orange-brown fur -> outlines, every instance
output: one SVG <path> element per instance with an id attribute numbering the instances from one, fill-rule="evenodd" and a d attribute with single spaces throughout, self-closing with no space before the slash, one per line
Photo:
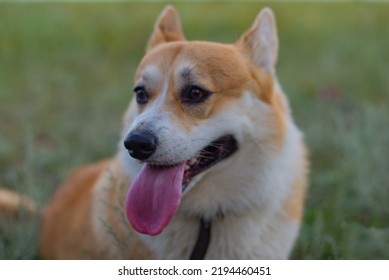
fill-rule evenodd
<path id="1" fill-rule="evenodd" d="M 19 194 L 10 190 L 4 188 L 0 188 L 0 219 L 11 219 L 18 220 L 22 214 L 23 215 L 30 217 L 36 213 L 37 209 L 35 203 L 25 196 Z"/>
<path id="2" fill-rule="evenodd" d="M 286 215 L 287 219 L 298 221 L 302 219 L 304 208 L 304 203 L 305 199 L 306 189 L 308 185 L 308 164 L 306 159 L 308 158 L 307 151 L 305 151 L 306 154 L 304 160 L 301 160 L 298 164 L 300 168 L 304 173 L 300 176 L 297 179 L 293 184 L 292 193 L 285 202 L 284 207 L 284 212 Z"/>
<path id="3" fill-rule="evenodd" d="M 145 105 L 130 105 L 131 109 L 141 113 L 157 99 L 165 86 L 164 81 L 168 81 L 167 95 L 158 111 L 170 112 L 173 117 L 172 122 L 183 131 L 187 132 L 211 118 L 235 105 L 243 110 L 245 105 L 241 102 L 243 94 L 248 92 L 270 108 L 269 116 L 272 127 L 271 135 L 265 141 L 270 143 L 259 143 L 274 150 L 276 154 L 281 151 L 287 135 L 288 105 L 282 94 L 278 89 L 272 69 L 259 67 L 253 61 L 253 37 L 256 31 L 254 27 L 243 35 L 241 39 L 233 45 L 204 42 L 186 42 L 174 10 L 170 8 L 158 20 L 147 48 L 147 54 L 140 64 L 135 77 L 135 84 L 141 80 L 146 67 L 152 65 L 157 66 L 165 76 L 153 83 L 153 88 L 149 88 L 150 102 Z M 125 172 L 118 155 L 110 160 L 100 162 L 77 170 L 60 186 L 55 195 L 43 212 L 42 217 L 40 254 L 42 258 L 55 259 L 119 258 L 151 258 L 155 257 L 134 232 L 128 224 L 122 220 L 125 194 L 132 178 Z M 299 172 L 291 183 L 291 188 L 281 204 L 281 211 L 275 215 L 274 227 L 290 223 L 298 225 L 302 217 L 307 175 L 306 157 L 302 157 L 296 165 Z M 186 63 L 195 63 L 196 68 L 192 74 L 198 84 L 212 92 L 212 96 L 200 105 L 195 107 L 180 102 L 180 90 L 174 75 L 176 70 Z M 246 113 L 255 124 L 262 125 L 256 111 Z M 204 186 L 192 190 L 192 196 L 199 198 L 204 191 Z M 272 230 L 272 224 L 265 232 L 262 238 L 270 243 L 274 235 L 265 233 Z M 132 120 L 132 113 L 129 108 L 124 117 L 126 127 Z M 189 248 L 187 244 L 176 250 L 183 250 L 187 255 Z M 2 195 L 0 189 L 0 213 L 7 211 L 2 208 Z M 176 242 L 174 238 L 166 241 L 167 245 Z M 276 252 L 272 257 L 285 256 Z M 253 256 L 264 256 L 260 253 Z M 181 234 L 178 230 L 173 234 Z M 221 225 L 225 221 L 218 221 Z"/>
<path id="4" fill-rule="evenodd" d="M 67 181 L 60 187 L 50 203 L 44 211 L 42 216 L 40 253 L 43 258 L 52 259 L 66 259 L 98 257 L 99 252 L 96 250 L 94 236 L 91 231 L 91 207 L 92 209 L 91 200 L 94 185 L 104 171 L 108 167 L 109 161 L 104 161 L 80 169 L 73 173 Z"/>
<path id="5" fill-rule="evenodd" d="M 145 66 L 151 64 L 157 65 L 162 69 L 166 69 L 166 73 L 170 73 L 171 86 L 174 87 L 172 69 L 183 60 L 196 61 L 196 80 L 213 93 L 216 97 L 211 99 L 200 107 L 195 107 L 191 106 L 187 107 L 183 106 L 177 101 L 179 93 L 172 88 L 173 94 L 169 94 L 169 99 L 166 103 L 166 108 L 177 116 L 177 125 L 182 127 L 183 129 L 188 130 L 206 120 L 214 114 L 221 111 L 225 106 L 239 98 L 244 90 L 258 93 L 260 99 L 269 104 L 274 110 L 278 124 L 278 133 L 276 142 L 281 145 L 284 134 L 284 117 L 286 110 L 286 106 L 281 99 L 280 95 L 276 93 L 274 81 L 269 74 L 256 68 L 252 65 L 247 66 L 242 61 L 242 57 L 248 56 L 247 51 L 242 47 L 242 43 L 238 43 L 239 48 L 233 45 L 225 45 L 216 43 L 202 42 L 192 42 L 189 44 L 184 41 L 178 41 L 160 45 L 155 47 L 141 63 L 136 74 L 135 81 L 139 80 Z M 163 86 L 161 82 L 158 87 L 151 92 L 152 98 L 155 98 L 152 92 L 160 92 Z M 201 73 L 213 73 L 213 76 L 202 77 Z M 217 98 L 218 93 L 222 93 L 224 98 Z M 163 57 L 159 55 L 161 51 L 165 51 Z M 140 112 L 145 108 L 141 107 Z"/>
<path id="6" fill-rule="evenodd" d="M 116 162 L 113 160 L 96 163 L 76 170 L 69 178 L 58 190 L 49 204 L 44 210 L 42 216 L 41 224 L 40 257 L 47 259 L 89 259 L 122 258 L 147 258 L 152 257 L 150 253 L 141 243 L 136 236 L 131 236 L 131 241 L 128 245 L 131 249 L 130 251 L 125 248 L 114 257 L 106 252 L 110 251 L 102 245 L 96 246 L 100 242 L 94 232 L 92 213 L 94 210 L 93 192 L 98 182 L 101 178 L 106 177 L 112 182 L 112 190 L 106 189 L 103 203 L 107 205 L 107 218 L 105 222 L 107 225 L 106 231 L 111 227 L 118 240 L 124 240 L 124 234 L 119 225 L 120 223 L 118 216 L 113 207 L 118 204 L 118 190 L 121 183 L 111 176 L 117 177 L 119 171 L 116 167 Z"/>

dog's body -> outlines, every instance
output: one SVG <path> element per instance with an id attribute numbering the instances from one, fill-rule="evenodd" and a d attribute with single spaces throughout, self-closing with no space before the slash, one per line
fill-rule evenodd
<path id="1" fill-rule="evenodd" d="M 273 13 L 268 9 L 263 10 L 250 30 L 234 45 L 185 41 L 176 12 L 169 6 L 162 13 L 156 24 L 146 55 L 140 64 L 135 79 L 135 96 L 124 119 L 123 138 L 126 148 L 121 144 L 118 153 L 113 159 L 83 168 L 72 175 L 60 188 L 44 212 L 42 222 L 41 255 L 45 258 L 73 259 L 86 258 L 149 258 L 188 259 L 198 238 L 200 219 L 212 225 L 211 236 L 205 259 L 284 259 L 288 257 L 297 235 L 303 210 L 303 204 L 307 178 L 307 162 L 302 136 L 292 121 L 287 102 L 275 77 L 278 44 Z"/>

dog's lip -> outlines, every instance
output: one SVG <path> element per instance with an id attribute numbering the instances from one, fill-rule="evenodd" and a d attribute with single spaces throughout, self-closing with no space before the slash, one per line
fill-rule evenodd
<path id="1" fill-rule="evenodd" d="M 183 161 L 179 163 L 166 165 L 148 163 L 155 169 L 161 168 L 162 169 L 180 165 L 184 163 L 186 164 L 185 169 L 184 176 L 182 184 L 182 191 L 184 192 L 190 183 L 193 178 L 197 175 L 209 169 L 221 161 L 229 157 L 237 151 L 238 147 L 237 142 L 234 136 L 228 134 L 218 138 L 203 148 L 198 151 L 194 156 L 187 160 Z"/>

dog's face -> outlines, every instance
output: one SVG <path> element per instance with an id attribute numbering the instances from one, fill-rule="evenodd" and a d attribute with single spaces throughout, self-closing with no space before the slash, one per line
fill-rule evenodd
<path id="1" fill-rule="evenodd" d="M 212 176 L 219 176 L 225 166 L 229 166 L 228 172 L 235 171 L 244 174 L 239 168 L 245 168 L 238 165 L 245 156 L 250 165 L 250 157 L 258 155 L 258 145 L 263 149 L 276 150 L 283 137 L 285 104 L 283 99 L 276 94 L 277 84 L 274 75 L 278 44 L 274 19 L 270 10 L 266 9 L 260 13 L 252 28 L 234 45 L 227 45 L 205 42 L 189 42 L 184 39 L 177 14 L 173 8 L 168 7 L 162 13 L 157 22 L 146 53 L 136 72 L 134 90 L 134 99 L 125 118 L 125 129 L 124 146 L 129 152 L 122 154 L 133 180 L 126 202 L 127 215 L 134 228 L 140 232 L 152 235 L 160 233 L 174 214 L 180 203 L 182 195 L 196 188 L 201 180 L 212 180 Z M 238 174 L 224 174 L 227 178 Z"/>
<path id="2" fill-rule="evenodd" d="M 136 75 L 135 90 L 135 97 L 137 104 L 138 116 L 131 125 L 126 142 L 132 156 L 138 159 L 154 165 L 176 165 L 198 156 L 202 166 L 210 165 L 220 157 L 228 156 L 237 149 L 236 137 L 241 137 L 241 129 L 237 129 L 236 121 L 230 111 L 245 90 L 248 86 L 248 71 L 238 58 L 239 55 L 233 47 L 208 43 L 171 42 L 157 47 L 149 52 L 141 64 Z M 153 149 L 145 153 L 132 142 L 135 134 L 135 139 L 147 142 L 150 136 L 155 143 Z M 215 149 L 202 149 L 212 144 Z M 224 59 L 229 56 L 229 60 Z"/>

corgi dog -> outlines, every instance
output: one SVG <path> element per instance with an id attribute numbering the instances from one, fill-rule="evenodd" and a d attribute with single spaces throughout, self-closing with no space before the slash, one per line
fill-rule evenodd
<path id="1" fill-rule="evenodd" d="M 124 126 L 117 154 L 111 159 L 82 168 L 73 173 L 56 192 L 42 216 L 40 254 L 42 258 L 55 259 L 235 259 L 288 259 L 300 228 L 307 182 L 308 166 L 307 154 L 302 134 L 293 121 L 287 100 L 277 80 L 275 68 L 278 55 L 278 36 L 273 12 L 268 8 L 261 10 L 252 26 L 235 44 L 223 44 L 211 42 L 189 41 L 185 39 L 177 12 L 173 7 L 167 6 L 156 21 L 146 52 L 137 69 L 134 81 L 134 96 L 124 117 Z"/>

